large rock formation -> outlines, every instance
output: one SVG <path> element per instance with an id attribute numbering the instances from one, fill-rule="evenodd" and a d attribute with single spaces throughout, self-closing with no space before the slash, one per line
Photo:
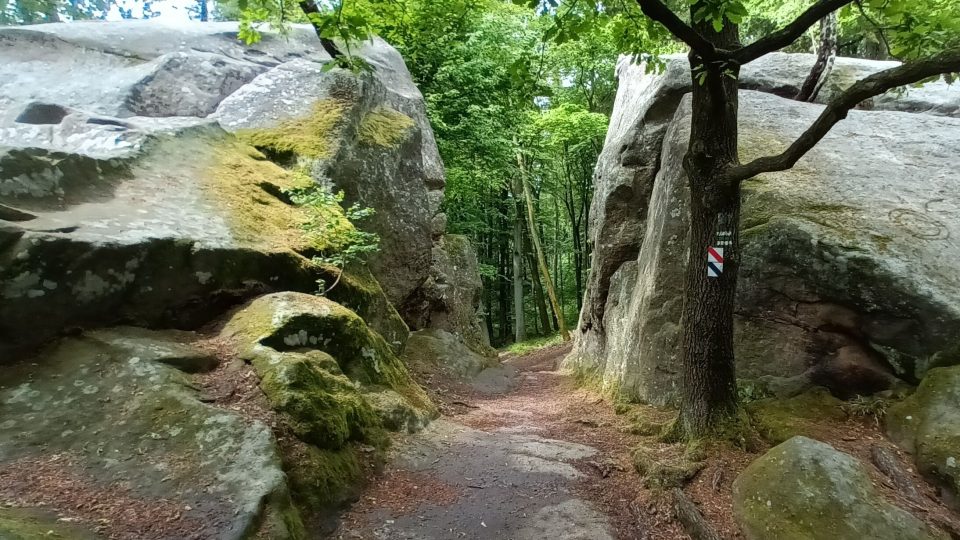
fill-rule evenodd
<path id="1" fill-rule="evenodd" d="M 471 248 L 460 237 L 443 237 L 443 171 L 421 97 L 397 51 L 378 39 L 356 49 L 372 69 L 359 74 L 323 68 L 330 61 L 310 27 L 295 27 L 287 38 L 265 32 L 263 42 L 249 48 L 236 41 L 236 24 L 206 23 L 170 27 L 154 22 L 60 24 L 0 29 L 0 365 L 0 486 L 23 507 L 0 514 L 0 537 L 43 529 L 78 537 L 146 537 L 315 538 L 327 511 L 348 498 L 365 473 L 364 463 L 386 445 L 385 430 L 417 431 L 437 412 L 398 356 L 410 333 L 395 304 L 418 326 L 434 328 L 482 350 L 484 344 L 476 319 L 478 274 Z M 344 273 L 313 256 L 338 252 L 355 229 L 334 197 L 317 195 L 318 186 L 344 192 L 343 204 L 372 207 L 376 212 L 367 226 L 380 235 L 380 250 L 366 266 L 352 262 Z M 160 516 L 157 530 L 137 530 L 136 514 Z M 318 280 L 333 287 L 324 298 L 317 296 Z M 79 532 L 56 522 L 58 516 L 75 523 Z M 112 520 L 117 507 L 129 513 Z"/>
<path id="2" fill-rule="evenodd" d="M 901 379 L 915 383 L 923 374 L 931 357 L 954 346 L 960 325 L 960 272 L 947 261 L 959 255 L 960 190 L 954 175 L 960 150 L 960 120 L 925 114 L 855 111 L 793 169 L 745 182 L 742 223 L 743 265 L 738 300 L 737 353 L 741 377 L 765 378 L 774 388 L 794 392 L 814 382 L 828 387 L 840 397 L 886 389 Z M 679 380 L 678 350 L 682 268 L 686 263 L 687 189 L 681 163 L 689 135 L 689 68 L 684 58 L 671 58 L 661 75 L 645 75 L 643 67 L 621 63 L 619 91 L 605 147 L 596 169 L 597 190 L 592 212 L 593 268 L 574 348 L 565 365 L 602 378 L 606 387 L 619 389 L 626 397 L 663 404 L 675 402 Z M 820 106 L 791 101 L 771 94 L 792 95 L 813 58 L 777 53 L 745 68 L 742 86 L 765 90 L 741 92 L 741 159 L 779 152 L 819 115 Z M 960 89 L 937 84 L 932 87 L 881 96 L 870 107 L 957 115 Z M 887 67 L 885 63 L 841 59 L 826 97 L 858 76 Z"/>
<path id="3" fill-rule="evenodd" d="M 322 71 L 328 58 L 310 27 L 296 27 L 286 39 L 267 32 L 262 42 L 249 48 L 236 41 L 234 24 L 209 23 L 173 27 L 134 22 L 61 24 L 0 29 L 0 293 L 0 357 L 39 344 L 64 328 L 126 322 L 155 326 L 196 327 L 251 293 L 277 289 L 312 290 L 325 272 L 307 265 L 309 255 L 332 246 L 334 238 L 307 240 L 299 229 L 311 216 L 291 206 L 283 190 L 318 183 L 345 192 L 344 204 L 360 203 L 377 211 L 363 226 L 380 235 L 380 251 L 370 259 L 370 268 L 383 290 L 359 269 L 330 294 L 354 308 L 392 343 L 401 346 L 408 332 L 392 306 L 421 295 L 420 288 L 435 271 L 434 257 L 446 220 L 438 211 L 443 194 L 443 170 L 420 94 L 396 51 L 380 40 L 363 43 L 358 52 L 374 70 L 357 76 L 341 70 Z M 476 323 L 456 330 L 475 334 Z"/>

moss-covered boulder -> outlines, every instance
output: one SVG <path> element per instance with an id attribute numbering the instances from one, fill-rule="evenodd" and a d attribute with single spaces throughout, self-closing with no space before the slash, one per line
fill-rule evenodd
<path id="1" fill-rule="evenodd" d="M 261 384 L 271 389 L 266 393 L 279 397 L 286 392 L 290 399 L 289 391 L 303 393 L 312 405 L 308 408 L 302 400 L 291 400 L 300 404 L 287 407 L 288 412 L 301 411 L 306 417 L 297 420 L 308 426 L 323 415 L 318 411 L 329 407 L 333 414 L 352 419 L 360 432 L 369 424 L 365 411 L 384 401 L 360 399 L 359 393 L 373 393 L 390 390 L 402 397 L 401 402 L 412 410 L 412 416 L 434 416 L 436 409 L 424 392 L 411 377 L 407 369 L 380 335 L 372 331 L 356 313 L 324 297 L 299 293 L 275 293 L 255 299 L 233 315 L 223 328 L 222 335 L 236 342 L 244 359 L 252 361 L 264 377 Z M 310 351 L 322 351 L 334 359 L 336 366 L 332 372 L 329 360 L 325 364 L 314 356 L 312 360 L 303 354 Z M 376 410 L 384 420 L 396 418 L 394 403 L 386 409 Z M 331 439 L 344 441 L 357 433 L 352 428 Z M 310 396 L 314 394 L 334 397 L 322 404 Z M 349 411 L 337 410 L 341 400 Z M 287 375 L 270 375 L 270 371 L 281 371 Z M 370 405 L 360 405 L 360 400 Z"/>
<path id="2" fill-rule="evenodd" d="M 754 426 L 762 437 L 772 444 L 778 444 L 799 435 L 815 438 L 818 424 L 823 422 L 844 420 L 847 416 L 843 409 L 843 402 L 824 389 L 815 389 L 790 398 L 772 398 L 759 400 L 745 405 Z"/>
<path id="3" fill-rule="evenodd" d="M 918 471 L 941 488 L 946 499 L 956 508 L 960 508 L 960 366 L 931 369 L 913 395 L 889 408 L 886 417 L 886 426 L 889 436 L 899 445 L 914 455 Z"/>
<path id="4" fill-rule="evenodd" d="M 398 53 L 380 39 L 365 42 L 355 51 L 376 68 L 361 75 L 325 68 L 330 59 L 307 24 L 282 36 L 266 31 L 261 42 L 249 47 L 235 40 L 236 23 L 182 26 L 171 40 L 169 29 L 120 23 L 78 24 L 0 30 L 0 39 L 12 45 L 0 52 L 0 73 L 7 84 L 0 114 L 0 362 L 29 355 L 40 345 L 72 329 L 131 324 L 146 327 L 196 329 L 251 297 L 276 290 L 316 291 L 318 277 L 332 284 L 340 272 L 310 264 L 317 251 L 335 251 L 349 225 L 337 205 L 320 209 L 295 206 L 286 190 L 322 185 L 346 192 L 347 201 L 376 209 L 367 226 L 381 234 L 380 250 L 369 263 L 397 303 L 424 281 L 431 262 L 435 225 L 443 195 L 443 169 L 421 97 Z M 330 295 L 355 310 L 399 352 L 408 331 L 378 282 L 366 272 L 349 272 Z M 31 68 L 25 58 L 42 58 L 48 69 L 41 72 Z M 51 75 L 70 72 L 74 78 Z"/>
<path id="5" fill-rule="evenodd" d="M 163 362 L 184 357 L 203 357 L 202 351 L 188 352 L 184 343 L 163 343 L 156 334 L 150 335 L 150 347 L 143 347 L 143 332 L 118 329 L 97 336 L 66 339 L 28 362 L 6 367 L 0 373 L 0 470 L 5 486 L 22 506 L 42 508 L 85 528 L 100 526 L 107 537 L 117 537 L 126 522 L 113 515 L 116 508 L 134 508 L 163 517 L 152 523 L 150 535 L 157 537 L 183 537 L 185 528 L 199 537 L 245 539 L 257 534 L 280 539 L 304 537 L 303 525 L 291 502 L 274 436 L 265 424 L 204 403 L 188 375 Z M 12 518 L 0 512 L 0 537 Z M 95 499 L 98 504 L 76 504 Z"/>
<path id="6" fill-rule="evenodd" d="M 841 540 L 860 540 L 866 538 L 881 540 L 947 539 L 946 535 L 930 528 L 911 514 L 885 500 L 874 486 L 865 466 L 855 458 L 821 442 L 797 436 L 775 447 L 747 467 L 733 483 L 734 514 L 748 540 L 820 539 Z"/>
<path id="7" fill-rule="evenodd" d="M 432 329 L 426 329 L 412 333 L 404 349 L 403 358 L 410 365 L 426 371 L 432 371 L 439 370 L 458 377 L 472 377 L 478 374 L 484 369 L 496 366 L 499 362 L 496 356 L 479 354 L 469 347 L 460 337 L 444 330 Z"/>

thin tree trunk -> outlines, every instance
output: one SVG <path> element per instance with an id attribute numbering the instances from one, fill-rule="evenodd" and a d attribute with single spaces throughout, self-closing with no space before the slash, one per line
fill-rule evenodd
<path id="1" fill-rule="evenodd" d="M 529 270 L 531 285 L 539 319 L 539 329 L 538 333 L 542 335 L 548 334 L 551 330 L 551 318 L 546 305 L 546 301 L 541 280 L 536 270 L 537 267 L 535 257 L 528 241 L 526 247 L 531 249 L 526 249 L 527 262 L 527 266 Z"/>
<path id="2" fill-rule="evenodd" d="M 514 338 L 516 343 L 526 340 L 524 313 L 523 307 L 522 264 L 522 223 L 523 215 L 518 196 L 519 192 L 518 180 L 514 180 L 514 195 L 516 203 L 516 213 L 513 230 L 513 301 L 514 311 L 515 333 Z"/>
<path id="3" fill-rule="evenodd" d="M 690 223 L 681 328 L 682 332 L 681 354 L 683 370 L 683 382 L 681 394 L 680 425 L 688 438 L 708 436 L 735 417 L 737 409 L 733 339 L 733 312 L 739 262 L 739 224 L 740 206 L 739 183 L 730 181 L 726 174 L 727 167 L 737 163 L 738 67 L 732 64 L 725 67 L 707 63 L 691 52 L 690 64 L 694 74 L 700 69 L 708 69 L 705 84 L 693 83 L 691 136 L 688 151 L 683 161 L 690 189 Z M 696 30 L 720 48 L 731 49 L 739 45 L 738 28 L 727 21 L 721 33 L 714 32 L 710 21 L 702 21 L 695 24 Z M 708 277 L 708 248 L 721 248 L 723 252 L 722 272 L 716 277 Z M 690 7 L 695 11 L 704 0 Z"/>
<path id="4" fill-rule="evenodd" d="M 199 17 L 201 22 L 208 22 L 209 17 L 207 0 L 199 0 Z"/>
<path id="5" fill-rule="evenodd" d="M 528 226 L 537 256 L 537 262 L 545 284 L 563 341 L 569 341 L 570 337 L 561 307 L 558 302 L 555 289 L 546 262 L 539 236 L 536 231 L 536 224 L 533 201 L 530 189 L 525 177 L 525 169 L 522 154 L 518 152 L 517 159 L 520 172 L 520 183 L 522 184 L 523 194 L 526 202 Z"/>
<path id="6" fill-rule="evenodd" d="M 824 84 L 831 73 L 838 53 L 837 24 L 837 13 L 833 12 L 820 20 L 820 38 L 817 53 L 817 58 L 815 63 L 795 98 L 796 100 L 811 102 L 815 101 Z"/>

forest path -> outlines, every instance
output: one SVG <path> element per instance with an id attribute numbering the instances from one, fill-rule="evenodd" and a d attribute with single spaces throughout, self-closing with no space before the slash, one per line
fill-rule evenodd
<path id="1" fill-rule="evenodd" d="M 452 382 L 431 385 L 445 415 L 423 432 L 399 441 L 384 472 L 373 480 L 358 502 L 345 514 L 335 537 L 383 539 L 569 539 L 598 540 L 643 537 L 637 508 L 630 504 L 637 489 L 629 454 L 632 439 L 624 433 L 626 424 L 596 393 L 577 387 L 568 375 L 557 371 L 556 366 L 569 350 L 569 345 L 544 349 L 525 355 L 505 359 L 492 378 L 502 378 L 505 369 L 513 384 L 494 393 L 482 374 L 472 385 Z"/>

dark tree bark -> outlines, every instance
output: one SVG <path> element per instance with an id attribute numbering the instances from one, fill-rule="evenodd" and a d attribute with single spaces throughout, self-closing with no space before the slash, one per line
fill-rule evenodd
<path id="1" fill-rule="evenodd" d="M 692 98 L 692 120 L 689 146 L 683 162 L 690 190 L 690 224 L 681 327 L 682 331 L 681 355 L 683 368 L 680 421 L 685 433 L 695 437 L 704 435 L 736 414 L 737 406 L 733 342 L 733 312 L 739 262 L 739 240 L 738 227 L 740 211 L 739 184 L 728 180 L 726 174 L 727 168 L 738 163 L 738 86 L 739 68 L 736 64 L 708 62 L 695 52 L 690 52 L 689 59 L 694 79 Z M 739 47 L 738 27 L 728 23 L 720 33 L 715 32 L 708 20 L 695 25 L 694 30 L 709 39 L 716 48 L 730 49 Z M 708 277 L 707 264 L 708 250 L 712 248 L 723 247 L 723 268 L 718 277 Z M 706 70 L 706 77 L 700 85 L 696 73 Z"/>
<path id="2" fill-rule="evenodd" d="M 199 17 L 201 22 L 208 22 L 209 18 L 208 5 L 207 0 L 198 0 L 199 4 Z"/>
<path id="3" fill-rule="evenodd" d="M 817 52 L 816 62 L 801 87 L 795 99 L 799 101 L 814 102 L 818 96 L 823 86 L 830 75 L 838 52 L 838 24 L 836 12 L 832 12 L 820 21 L 820 39 Z"/>

